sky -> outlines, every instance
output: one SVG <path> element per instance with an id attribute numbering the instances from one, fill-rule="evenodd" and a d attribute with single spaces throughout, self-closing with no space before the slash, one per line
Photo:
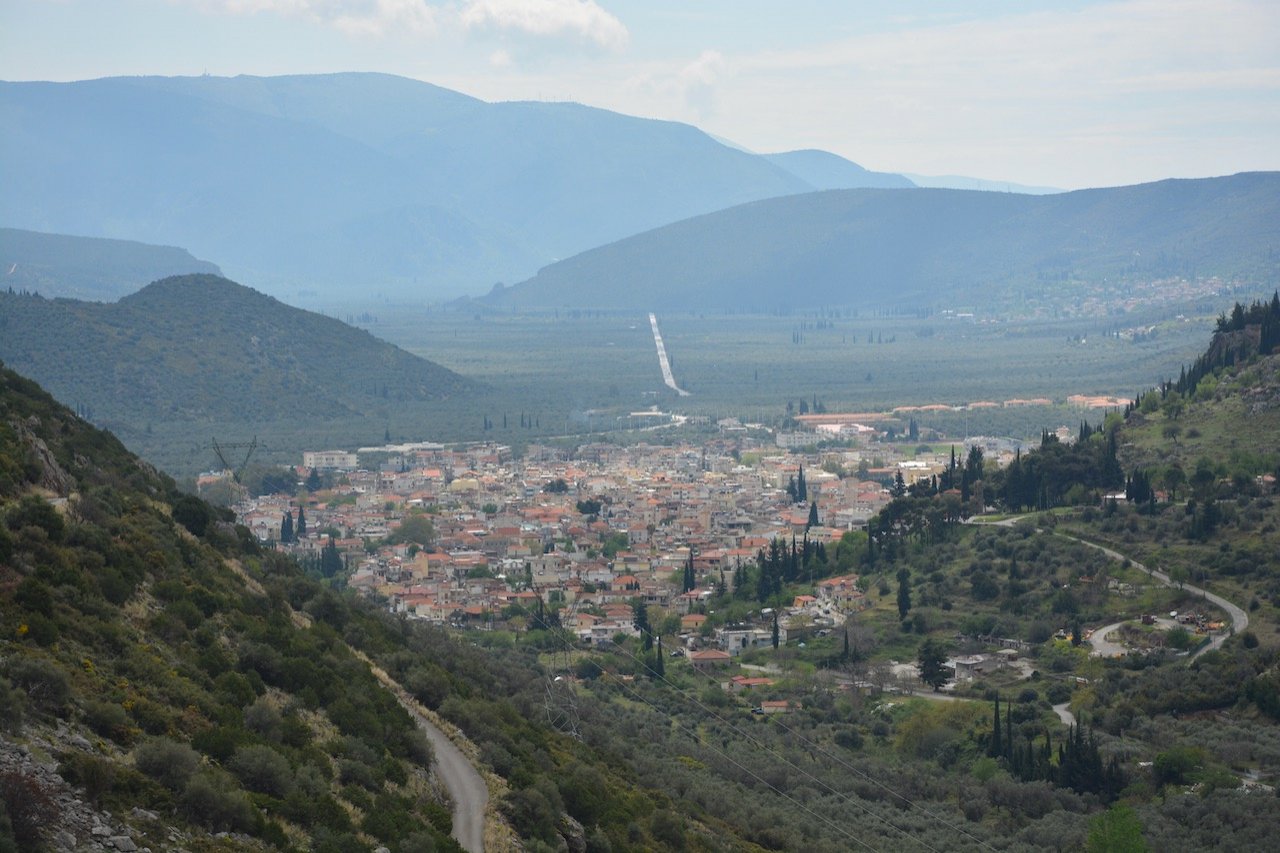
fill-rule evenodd
<path id="1" fill-rule="evenodd" d="M 758 153 L 821 147 L 878 171 L 957 175 L 1071 189 L 1280 168 L 1280 0 L 971 0 L 944 2 L 855 0 L 239 0 L 0 0 L 0 80 L 68 80 L 120 75 L 264 75 L 377 70 L 417 78 L 488 100 L 569 100 L 633 115 L 683 121 Z"/>

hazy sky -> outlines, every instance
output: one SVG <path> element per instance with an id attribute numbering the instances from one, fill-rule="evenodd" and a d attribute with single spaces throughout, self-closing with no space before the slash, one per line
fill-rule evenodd
<path id="1" fill-rule="evenodd" d="M 489 100 L 533 99 L 572 100 L 631 114 L 686 121 L 758 152 L 823 147 L 878 170 L 955 174 L 1071 188 L 1280 168 L 1280 0 L 1066 0 L 1062 2 L 785 0 L 151 0 L 0 0 L 0 78 L 66 80 L 116 75 L 269 74 L 372 70 L 419 78 Z"/>

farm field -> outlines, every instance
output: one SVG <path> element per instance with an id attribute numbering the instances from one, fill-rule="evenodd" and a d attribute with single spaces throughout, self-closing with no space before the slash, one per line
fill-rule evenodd
<path id="1" fill-rule="evenodd" d="M 397 311 L 366 326 L 373 334 L 510 394 L 515 401 L 527 396 L 564 410 L 605 409 L 623 411 L 656 403 L 688 414 L 731 415 L 768 422 L 784 415 L 786 402 L 817 399 L 829 410 L 883 410 L 898 406 L 1047 397 L 1059 403 L 1072 393 L 1128 396 L 1177 371 L 1197 354 L 1213 320 L 1209 315 L 1149 324 L 1155 332 L 1138 341 L 1106 334 L 1132 321 L 1107 326 L 1098 321 L 982 324 L 963 320 L 913 317 L 719 316 L 679 314 L 658 317 L 677 381 L 693 395 L 679 400 L 664 388 L 646 316 L 498 316 L 437 311 Z"/>
<path id="2" fill-rule="evenodd" d="M 424 404 L 373 399 L 363 416 L 289 420 L 255 424 L 259 462 L 292 462 L 304 447 L 347 447 L 410 440 L 459 441 L 494 440 L 520 447 L 527 442 L 605 434 L 625 441 L 626 413 L 654 406 L 674 413 L 780 424 L 791 405 L 820 403 L 827 411 L 883 411 L 898 407 L 1048 397 L 1054 404 L 913 413 L 924 436 L 1000 435 L 1036 439 L 1042 429 L 1099 420 L 1103 412 L 1067 406 L 1066 398 L 1074 393 L 1129 398 L 1163 378 L 1173 377 L 1199 353 L 1216 317 L 1209 308 L 1180 320 L 1129 316 L 1111 323 L 1100 320 L 983 323 L 937 317 L 847 317 L 673 314 L 657 317 L 677 383 L 692 394 L 681 398 L 664 386 L 647 315 L 503 315 L 393 305 L 359 320 L 360 328 L 481 383 L 480 391 Z M 197 435 L 189 422 L 156 422 L 144 431 L 108 424 L 130 445 L 167 470 L 188 475 L 214 464 L 207 433 L 220 439 L 249 441 L 242 425 L 210 423 Z"/>

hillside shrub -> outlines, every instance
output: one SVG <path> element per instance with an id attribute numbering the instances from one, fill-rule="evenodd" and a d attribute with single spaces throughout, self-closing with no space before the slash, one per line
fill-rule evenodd
<path id="1" fill-rule="evenodd" d="M 257 816 L 251 804 L 243 792 L 234 788 L 227 779 L 208 773 L 202 773 L 191 778 L 180 798 L 180 807 L 183 814 L 194 823 L 201 825 L 212 831 L 229 831 L 250 832 L 254 830 Z"/>
<path id="2" fill-rule="evenodd" d="M 201 764 L 200 754 L 187 745 L 163 737 L 149 738 L 138 746 L 135 752 L 135 765 L 139 771 L 154 779 L 172 791 L 182 791 Z"/>
<path id="3" fill-rule="evenodd" d="M 39 660 L 23 657 L 15 660 L 10 663 L 7 675 L 11 683 L 19 689 L 25 691 L 28 700 L 36 710 L 61 716 L 65 713 L 71 694 L 70 684 L 66 675 L 59 669 Z"/>
<path id="4" fill-rule="evenodd" d="M 244 786 L 250 790 L 280 798 L 286 797 L 293 789 L 293 774 L 288 761 L 285 757 L 266 745 L 251 745 L 237 749 L 230 763 L 230 768 L 241 781 Z"/>
<path id="5" fill-rule="evenodd" d="M 84 721 L 91 730 L 122 745 L 129 745 L 133 739 L 128 718 L 123 707 L 116 703 L 107 701 L 89 700 L 84 703 Z"/>

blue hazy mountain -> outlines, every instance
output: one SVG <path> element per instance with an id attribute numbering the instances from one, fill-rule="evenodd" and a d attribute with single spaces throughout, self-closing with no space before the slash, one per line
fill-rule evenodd
<path id="1" fill-rule="evenodd" d="M 759 201 L 665 226 L 548 266 L 530 281 L 492 293 L 487 302 L 507 309 L 572 307 L 637 310 L 791 310 L 824 306 L 945 307 L 957 304 L 992 306 L 1029 298 L 1073 302 L 1084 288 L 1115 288 L 1125 281 L 1204 276 L 1238 278 L 1272 288 L 1280 277 L 1280 172 L 1195 180 L 1169 180 L 1133 186 L 1038 195 L 936 189 L 827 191 Z"/>
<path id="2" fill-rule="evenodd" d="M 766 159 L 800 178 L 817 190 L 867 188 L 910 188 L 917 184 L 900 174 L 869 171 L 858 164 L 830 152 L 813 149 L 805 149 L 774 154 L 764 155 Z"/>
<path id="3" fill-rule="evenodd" d="M 960 189 L 999 192 L 1007 192 L 1038 195 L 1060 193 L 1066 191 L 1061 188 L 1020 184 L 1012 182 L 953 175 L 937 175 L 931 176 L 909 173 L 904 175 L 917 186 L 934 188 Z"/>
<path id="4" fill-rule="evenodd" d="M 113 301 L 159 279 L 175 275 L 195 273 L 221 274 L 217 265 L 197 259 L 184 249 L 129 241 L 82 237 L 0 228 L 0 289 L 35 292 L 46 297 L 63 297 L 94 301 Z"/>
<path id="5" fill-rule="evenodd" d="M 327 298 L 379 294 L 429 299 L 488 289 L 494 282 L 524 279 L 546 263 L 663 224 L 758 199 L 809 191 L 813 186 L 765 158 L 728 147 L 687 124 L 640 119 L 570 103 L 489 103 L 424 83 L 378 73 L 280 77 L 113 78 L 69 83 L 0 83 L 0 160 L 6 164 L 5 192 L 0 195 L 0 224 L 11 227 L 179 245 L 202 257 L 216 257 L 227 273 L 287 299 L 311 292 Z"/>

